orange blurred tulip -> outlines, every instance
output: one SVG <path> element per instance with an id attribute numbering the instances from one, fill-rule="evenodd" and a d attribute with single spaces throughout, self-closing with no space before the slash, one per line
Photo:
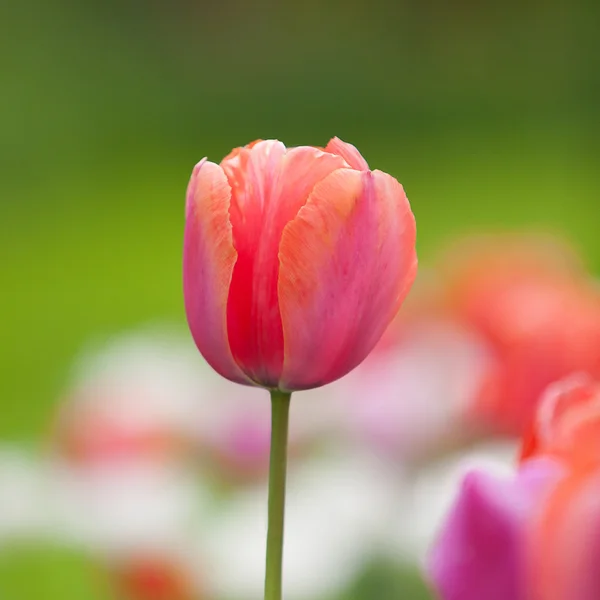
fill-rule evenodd
<path id="1" fill-rule="evenodd" d="M 600 377 L 600 294 L 581 267 L 569 252 L 560 245 L 536 237 L 500 236 L 479 239 L 466 246 L 455 256 L 448 273 L 450 280 L 450 303 L 461 319 L 481 333 L 490 343 L 497 359 L 495 368 L 490 371 L 473 409 L 477 415 L 500 432 L 519 436 L 529 426 L 539 397 L 548 385 L 574 372 L 583 371 Z"/>

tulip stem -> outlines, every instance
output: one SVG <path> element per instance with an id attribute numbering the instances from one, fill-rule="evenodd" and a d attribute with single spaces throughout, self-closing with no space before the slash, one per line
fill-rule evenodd
<path id="1" fill-rule="evenodd" d="M 268 517 L 267 551 L 266 556 L 265 600 L 282 600 L 282 574 L 285 500 L 289 411 L 291 394 L 278 391 L 271 391 L 271 403 L 272 407 L 271 428 L 270 467 L 269 476 Z"/>

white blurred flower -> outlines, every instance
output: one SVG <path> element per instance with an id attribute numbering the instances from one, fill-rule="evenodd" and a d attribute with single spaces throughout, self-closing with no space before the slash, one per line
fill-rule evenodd
<path id="1" fill-rule="evenodd" d="M 217 375 L 204 363 L 188 334 L 162 327 L 146 329 L 121 336 L 105 346 L 86 353 L 79 363 L 58 421 L 57 436 L 62 453 L 80 463 L 134 462 L 152 457 L 158 461 L 170 457 L 180 460 L 182 451 L 204 463 L 214 475 L 234 483 L 267 479 L 270 438 L 270 402 L 267 390 L 234 384 Z M 291 458 L 323 438 L 338 420 L 322 389 L 294 395 L 289 439 Z"/>
<path id="2" fill-rule="evenodd" d="M 199 418 L 198 403 L 200 399 L 212 393 L 210 378 L 211 372 L 202 361 L 188 336 L 181 335 L 176 329 L 163 327 L 145 329 L 123 335 L 102 346 L 87 350 L 78 362 L 66 396 L 67 401 L 62 414 L 63 420 L 85 419 L 89 416 L 110 423 L 124 433 L 133 436 L 141 432 L 158 431 L 174 433 L 180 436 L 192 436 L 196 429 L 196 423 Z"/>
<path id="3" fill-rule="evenodd" d="M 0 450 L 0 547 L 16 541 L 38 541 L 47 537 L 50 533 L 53 517 L 53 506 L 47 501 L 52 481 L 47 471 L 47 465 L 36 458 L 34 454 L 18 447 L 5 445 Z"/>
<path id="4" fill-rule="evenodd" d="M 0 454 L 0 540 L 16 534 L 49 535 L 92 552 L 116 569 L 144 569 L 156 559 L 159 565 L 187 575 L 207 596 L 243 600 L 263 598 L 270 421 L 269 395 L 265 390 L 235 385 L 219 377 L 206 366 L 187 335 L 158 328 L 122 336 L 82 359 L 68 392 L 57 427 L 58 451 L 38 464 L 33 458 Z M 454 459 L 415 475 L 412 467 L 422 458 L 462 434 L 460 417 L 488 363 L 486 350 L 474 335 L 439 318 L 408 324 L 398 345 L 376 353 L 347 378 L 324 388 L 294 394 L 292 401 L 284 570 L 285 596 L 292 600 L 334 596 L 352 581 L 369 560 L 383 551 L 413 562 L 421 557 L 450 501 L 459 479 Z M 335 447 L 349 432 L 345 439 L 355 447 Z M 209 471 L 221 481 L 205 477 Z"/>
<path id="5" fill-rule="evenodd" d="M 286 527 L 284 551 L 284 582 L 285 596 L 293 600 L 332 596 L 349 583 L 372 556 L 394 507 L 394 482 L 380 462 L 360 454 L 344 453 L 336 456 L 320 457 L 307 461 L 290 471 L 286 507 Z M 267 491 L 263 485 L 254 489 L 246 489 L 224 504 L 209 531 L 202 536 L 203 556 L 211 588 L 217 597 L 245 600 L 260 599 L 263 593 L 266 543 Z"/>
<path id="6" fill-rule="evenodd" d="M 126 554 L 143 550 L 176 549 L 187 540 L 190 528 L 197 516 L 203 514 L 203 506 L 207 499 L 193 473 L 184 468 L 164 467 L 153 465 L 143 465 L 90 469 L 74 468 L 56 465 L 54 472 L 56 505 L 61 508 L 57 518 L 57 533 L 74 543 L 99 554 Z"/>
<path id="7" fill-rule="evenodd" d="M 339 402 L 346 404 L 345 414 L 350 433 L 355 440 L 377 450 L 396 463 L 413 463 L 436 453 L 462 439 L 468 439 L 470 433 L 465 414 L 491 362 L 488 348 L 478 336 L 447 319 L 430 318 L 405 325 L 402 335 L 394 345 L 381 351 L 375 350 L 365 362 L 336 386 L 336 391 L 341 397 Z"/>

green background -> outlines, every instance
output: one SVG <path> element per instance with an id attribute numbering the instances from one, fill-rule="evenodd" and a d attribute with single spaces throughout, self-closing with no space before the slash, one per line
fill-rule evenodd
<path id="1" fill-rule="evenodd" d="M 0 113 L 0 228 L 2 344 L 0 348 L 0 440 L 39 444 L 46 435 L 74 356 L 89 339 L 105 339 L 125 328 L 152 320 L 182 321 L 181 262 L 184 192 L 193 164 L 206 155 L 217 161 L 233 147 L 258 138 L 277 138 L 288 144 L 324 145 L 333 134 L 357 145 L 372 166 L 391 172 L 404 184 L 417 218 L 421 263 L 429 265 L 448 241 L 466 232 L 512 229 L 550 230 L 566 236 L 582 253 L 593 273 L 600 271 L 600 192 L 599 157 L 600 45 L 598 31 L 600 4 L 590 0 L 481 3 L 472 0 L 413 2 L 371 0 L 272 2 L 133 1 L 15 0 L 2 9 Z M 0 567 L 10 600 L 35 598 L 92 599 L 99 587 L 84 575 L 88 567 L 61 551 L 33 557 L 10 556 Z M 19 570 L 63 582 L 60 593 L 25 591 L 36 584 Z"/>

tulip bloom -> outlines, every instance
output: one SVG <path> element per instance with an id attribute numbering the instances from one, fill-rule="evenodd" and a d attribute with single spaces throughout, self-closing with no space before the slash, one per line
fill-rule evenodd
<path id="1" fill-rule="evenodd" d="M 600 561 L 600 470 L 575 467 L 556 487 L 540 508 L 538 518 L 534 519 L 530 534 L 530 554 L 527 566 L 530 574 L 531 593 L 527 600 L 597 600 L 600 596 L 600 579 L 597 574 Z"/>
<path id="2" fill-rule="evenodd" d="M 539 459 L 525 464 L 513 479 L 503 479 L 481 471 L 473 471 L 466 476 L 457 500 L 431 552 L 428 563 L 428 576 L 442 600 L 530 600 L 530 574 L 528 570 L 528 535 L 529 525 L 545 498 L 551 491 L 562 473 L 560 466 L 548 459 Z M 559 598 L 579 600 L 577 596 L 566 595 Z"/>
<path id="3" fill-rule="evenodd" d="M 218 164 L 203 160 L 195 167 L 187 192 L 184 250 L 184 292 L 186 312 L 193 338 L 204 357 L 217 372 L 235 382 L 289 391 L 318 387 L 344 376 L 367 356 L 397 312 L 416 275 L 415 220 L 402 187 L 393 177 L 378 170 L 372 171 L 355 147 L 335 138 L 323 149 L 312 147 L 287 148 L 278 141 L 258 141 L 233 151 Z"/>
<path id="4" fill-rule="evenodd" d="M 525 460 L 537 455 L 550 455 L 559 458 L 574 468 L 600 468 L 600 384 L 584 373 L 573 375 L 550 386 L 544 395 L 530 432 L 526 437 L 522 448 L 521 459 Z"/>
<path id="5" fill-rule="evenodd" d="M 477 598 L 527 600 L 595 600 L 600 597 L 600 580 L 596 574 L 600 559 L 600 435 L 600 385 L 584 374 L 576 374 L 550 387 L 541 402 L 530 434 L 526 440 L 522 455 L 523 462 L 513 482 L 503 481 L 484 473 L 473 473 L 466 478 L 458 499 L 432 552 L 429 563 L 431 580 L 444 600 L 468 600 Z"/>
<path id="6" fill-rule="evenodd" d="M 547 457 L 525 461 L 514 480 L 502 480 L 482 472 L 472 472 L 465 480 L 460 494 L 432 551 L 428 565 L 430 579 L 442 600 L 597 600 L 600 596 L 600 580 L 598 576 L 600 549 L 598 534 L 600 530 L 600 469 L 561 464 Z"/>
<path id="7" fill-rule="evenodd" d="M 531 600 L 594 600 L 600 597 L 600 580 L 596 574 L 600 561 L 600 547 L 598 535 L 600 526 L 600 385 L 586 374 L 576 374 L 549 387 L 541 403 L 531 434 L 524 445 L 523 459 L 533 456 L 551 456 L 562 461 L 566 474 L 538 510 L 538 518 L 532 519 L 528 566 L 530 573 Z"/>
<path id="8" fill-rule="evenodd" d="M 498 364 L 489 373 L 474 406 L 474 412 L 486 423 L 506 434 L 520 436 L 529 427 L 541 395 L 548 385 L 575 372 L 584 371 L 600 378 L 600 295 L 586 273 L 568 251 L 556 244 L 543 243 L 541 239 L 504 236 L 471 245 L 449 266 L 452 303 L 458 317 L 481 334 L 492 349 Z"/>

